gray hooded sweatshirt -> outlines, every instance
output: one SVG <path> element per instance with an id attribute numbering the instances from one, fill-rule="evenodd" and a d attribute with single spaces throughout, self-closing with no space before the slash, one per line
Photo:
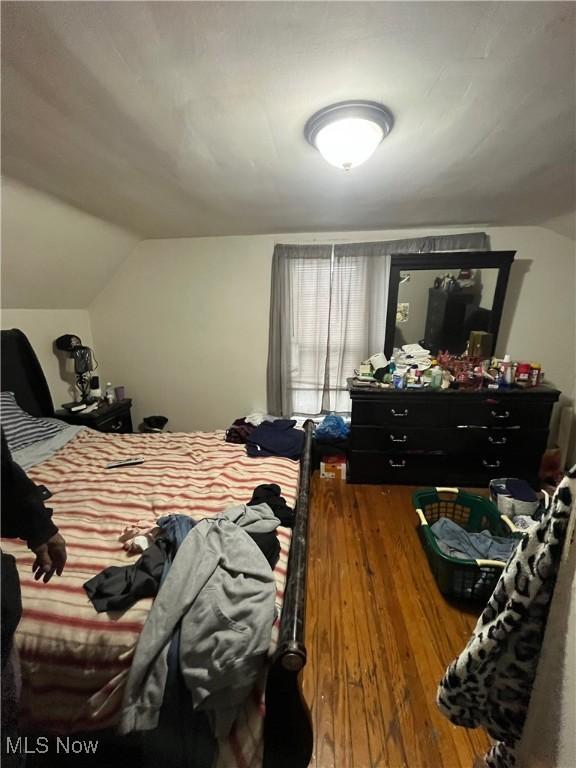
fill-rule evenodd
<path id="1" fill-rule="evenodd" d="M 269 647 L 275 611 L 275 579 L 269 564 L 258 547 L 246 532 L 267 532 L 275 530 L 280 523 L 266 503 L 250 507 L 244 505 L 231 508 L 216 518 L 201 520 L 184 539 L 148 616 L 137 645 L 127 684 L 119 729 L 121 733 L 157 727 L 167 676 L 167 655 L 173 631 L 181 619 L 180 667 L 195 708 L 211 710 L 216 737 L 226 737 L 236 717 L 238 708 L 252 689 L 263 667 Z"/>

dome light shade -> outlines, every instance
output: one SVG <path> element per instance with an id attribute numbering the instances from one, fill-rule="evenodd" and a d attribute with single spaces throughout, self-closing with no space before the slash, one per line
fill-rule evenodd
<path id="1" fill-rule="evenodd" d="M 327 125 L 318 132 L 315 143 L 318 150 L 327 161 L 333 165 L 347 170 L 363 163 L 373 154 L 383 137 L 383 129 L 375 123 L 361 118 L 343 118 Z"/>
<path id="2" fill-rule="evenodd" d="M 328 162 L 337 167 L 348 170 L 365 162 L 374 152 L 380 143 L 389 133 L 393 124 L 393 116 L 383 105 L 366 101 L 355 101 L 353 102 L 344 102 L 327 107 L 314 114 L 307 122 L 305 128 L 305 136 L 309 143 L 316 148 Z"/>

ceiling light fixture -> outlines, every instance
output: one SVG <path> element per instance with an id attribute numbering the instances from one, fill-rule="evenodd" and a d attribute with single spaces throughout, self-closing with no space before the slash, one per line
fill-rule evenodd
<path id="1" fill-rule="evenodd" d="M 347 101 L 331 105 L 316 112 L 306 123 L 304 133 L 308 142 L 317 149 L 326 160 L 333 165 L 346 171 L 365 162 L 374 152 L 380 143 L 390 133 L 394 121 L 391 112 L 381 104 L 369 101 Z"/>

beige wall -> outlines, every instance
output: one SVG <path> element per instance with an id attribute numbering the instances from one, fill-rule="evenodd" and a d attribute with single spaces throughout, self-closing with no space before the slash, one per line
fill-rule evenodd
<path id="1" fill-rule="evenodd" d="M 169 417 L 172 430 L 225 428 L 234 418 L 266 407 L 266 370 L 271 259 L 275 242 L 306 242 L 376 240 L 458 230 L 426 228 L 422 230 L 158 240 L 144 241 L 133 251 L 90 307 L 94 338 L 106 377 L 116 383 L 124 383 L 135 402 L 136 424 L 142 416 L 160 413 Z M 576 325 L 574 305 L 575 265 L 573 241 L 543 227 L 488 228 L 493 249 L 517 249 L 497 351 L 517 359 L 540 360 L 549 380 L 571 398 L 574 392 Z"/>
<path id="2" fill-rule="evenodd" d="M 547 380 L 563 392 L 559 406 L 573 402 L 576 373 L 576 329 L 574 284 L 576 263 L 574 240 L 539 226 L 538 227 L 499 228 L 491 230 L 492 249 L 517 249 L 517 254 L 511 271 L 506 303 L 497 349 L 498 354 L 510 353 L 512 359 L 541 361 Z M 552 423 L 552 441 L 556 431 L 559 407 L 555 407 Z M 576 423 L 571 428 L 576 433 Z"/>
<path id="3" fill-rule="evenodd" d="M 52 197 L 3 176 L 2 183 L 2 259 L 1 278 L 3 307 L 44 309 L 85 308 L 107 283 L 115 270 L 138 241 L 138 237 L 121 228 L 83 212 Z"/>
<path id="4" fill-rule="evenodd" d="M 227 426 L 234 417 L 265 407 L 265 384 L 272 239 L 265 237 L 226 237 L 221 238 L 144 241 L 129 257 L 90 308 L 96 347 L 102 357 L 102 369 L 114 384 L 125 384 L 127 395 L 134 398 L 134 424 L 138 424 L 143 416 L 161 414 L 171 419 L 168 428 L 175 430 L 210 429 Z"/>
<path id="5" fill-rule="evenodd" d="M 4 309 L 1 314 L 1 329 L 18 328 L 25 333 L 34 349 L 44 372 L 56 409 L 63 403 L 74 399 L 74 390 L 70 383 L 74 380 L 72 360 L 62 353 L 56 354 L 53 347 L 53 342 L 57 337 L 67 333 L 79 335 L 84 344 L 93 348 L 93 339 L 89 314 L 87 310 L 47 310 L 25 309 Z"/>
<path id="6" fill-rule="evenodd" d="M 576 240 L 576 211 L 571 211 L 543 222 L 542 221 L 542 226 L 550 229 L 566 237 Z"/>

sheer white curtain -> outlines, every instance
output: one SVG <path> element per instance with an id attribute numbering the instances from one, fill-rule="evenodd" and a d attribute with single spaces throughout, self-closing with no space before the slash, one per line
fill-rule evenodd
<path id="1" fill-rule="evenodd" d="M 286 312 L 280 324 L 289 324 L 290 334 L 280 333 L 279 339 L 281 350 L 276 363 L 280 370 L 277 376 L 270 368 L 274 366 L 272 337 L 270 347 L 268 377 L 269 411 L 283 415 L 316 415 L 331 411 L 348 412 L 351 404 L 345 383 L 361 360 L 383 349 L 389 269 L 389 257 L 380 245 L 367 243 L 341 246 L 283 246 L 273 270 L 280 284 L 273 286 L 273 306 L 281 293 Z M 280 398 L 275 399 L 270 387 L 272 378 L 280 387 Z M 274 330 L 274 320 L 271 315 L 271 338 Z"/>
<path id="2" fill-rule="evenodd" d="M 332 264 L 329 320 L 324 383 L 320 410 L 302 412 L 346 412 L 350 411 L 350 400 L 347 388 L 347 381 L 361 361 L 384 348 L 387 299 L 390 263 L 390 257 L 379 244 L 366 244 L 334 246 Z"/>
<path id="3" fill-rule="evenodd" d="M 291 414 L 317 414 L 321 412 L 321 405 L 329 371 L 327 367 L 330 338 L 332 247 L 327 254 L 314 255 L 310 257 L 291 259 L 289 265 L 289 279 L 291 287 L 291 318 L 292 324 L 290 346 L 291 369 L 288 384 L 288 396 Z"/>

